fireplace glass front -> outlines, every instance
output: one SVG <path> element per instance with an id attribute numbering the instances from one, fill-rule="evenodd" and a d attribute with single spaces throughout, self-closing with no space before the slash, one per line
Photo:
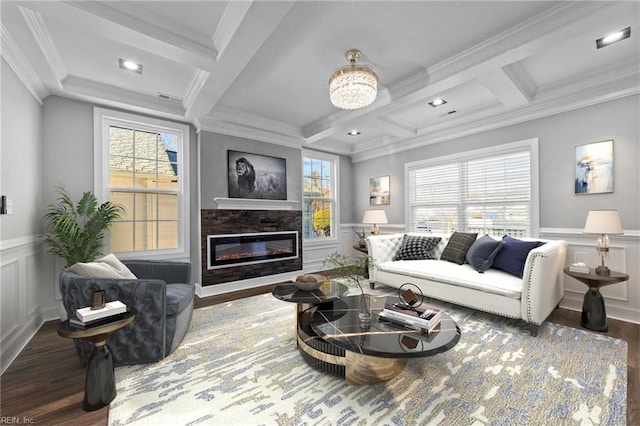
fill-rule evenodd
<path id="1" fill-rule="evenodd" d="M 213 269 L 244 265 L 277 261 L 289 259 L 294 259 L 298 257 L 298 232 L 294 231 L 216 235 L 208 235 L 207 247 L 208 255 L 208 269 Z"/>

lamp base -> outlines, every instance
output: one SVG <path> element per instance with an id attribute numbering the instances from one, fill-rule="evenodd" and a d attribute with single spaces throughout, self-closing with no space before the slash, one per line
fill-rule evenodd
<path id="1" fill-rule="evenodd" d="M 610 270 L 608 267 L 601 265 L 596 268 L 595 271 L 597 275 L 605 276 L 609 276 L 610 274 Z"/>

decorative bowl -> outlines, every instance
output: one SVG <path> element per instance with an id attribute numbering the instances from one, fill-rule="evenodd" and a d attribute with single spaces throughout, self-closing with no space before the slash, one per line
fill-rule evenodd
<path id="1" fill-rule="evenodd" d="M 307 274 L 298 276 L 293 279 L 293 284 L 299 289 L 308 291 L 317 289 L 325 282 L 326 278 L 325 276 L 317 274 Z"/>

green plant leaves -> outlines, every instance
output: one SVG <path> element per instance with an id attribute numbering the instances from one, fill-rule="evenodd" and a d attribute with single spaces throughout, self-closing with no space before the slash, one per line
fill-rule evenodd
<path id="1" fill-rule="evenodd" d="M 85 192 L 75 206 L 66 188 L 60 185 L 55 189 L 58 194 L 57 204 L 48 205 L 43 218 L 49 231 L 43 236 L 43 241 L 48 247 L 48 251 L 62 257 L 65 261 L 65 268 L 79 262 L 91 262 L 101 255 L 102 243 L 111 224 L 120 217 L 125 211 L 123 207 L 108 201 L 98 206 L 98 200 L 92 192 Z"/>

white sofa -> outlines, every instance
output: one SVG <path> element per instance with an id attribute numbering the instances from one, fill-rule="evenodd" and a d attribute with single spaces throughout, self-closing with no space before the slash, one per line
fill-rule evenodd
<path id="1" fill-rule="evenodd" d="M 519 278 L 508 273 L 495 269 L 489 269 L 480 274 L 468 262 L 462 265 L 439 259 L 451 235 L 433 234 L 409 234 L 439 237 L 443 238 L 433 251 L 436 260 L 392 260 L 402 245 L 404 234 L 390 234 L 385 235 L 368 236 L 367 240 L 369 256 L 373 261 L 369 268 L 369 276 L 372 288 L 378 284 L 397 288 L 406 283 L 413 283 L 421 289 L 425 297 L 437 299 L 508 317 L 526 320 L 530 334 L 536 337 L 539 326 L 555 308 L 564 295 L 563 278 L 563 269 L 565 262 L 567 243 L 561 240 L 523 239 L 533 241 L 543 241 L 545 244 L 530 251 L 526 258 L 523 277 Z"/>

